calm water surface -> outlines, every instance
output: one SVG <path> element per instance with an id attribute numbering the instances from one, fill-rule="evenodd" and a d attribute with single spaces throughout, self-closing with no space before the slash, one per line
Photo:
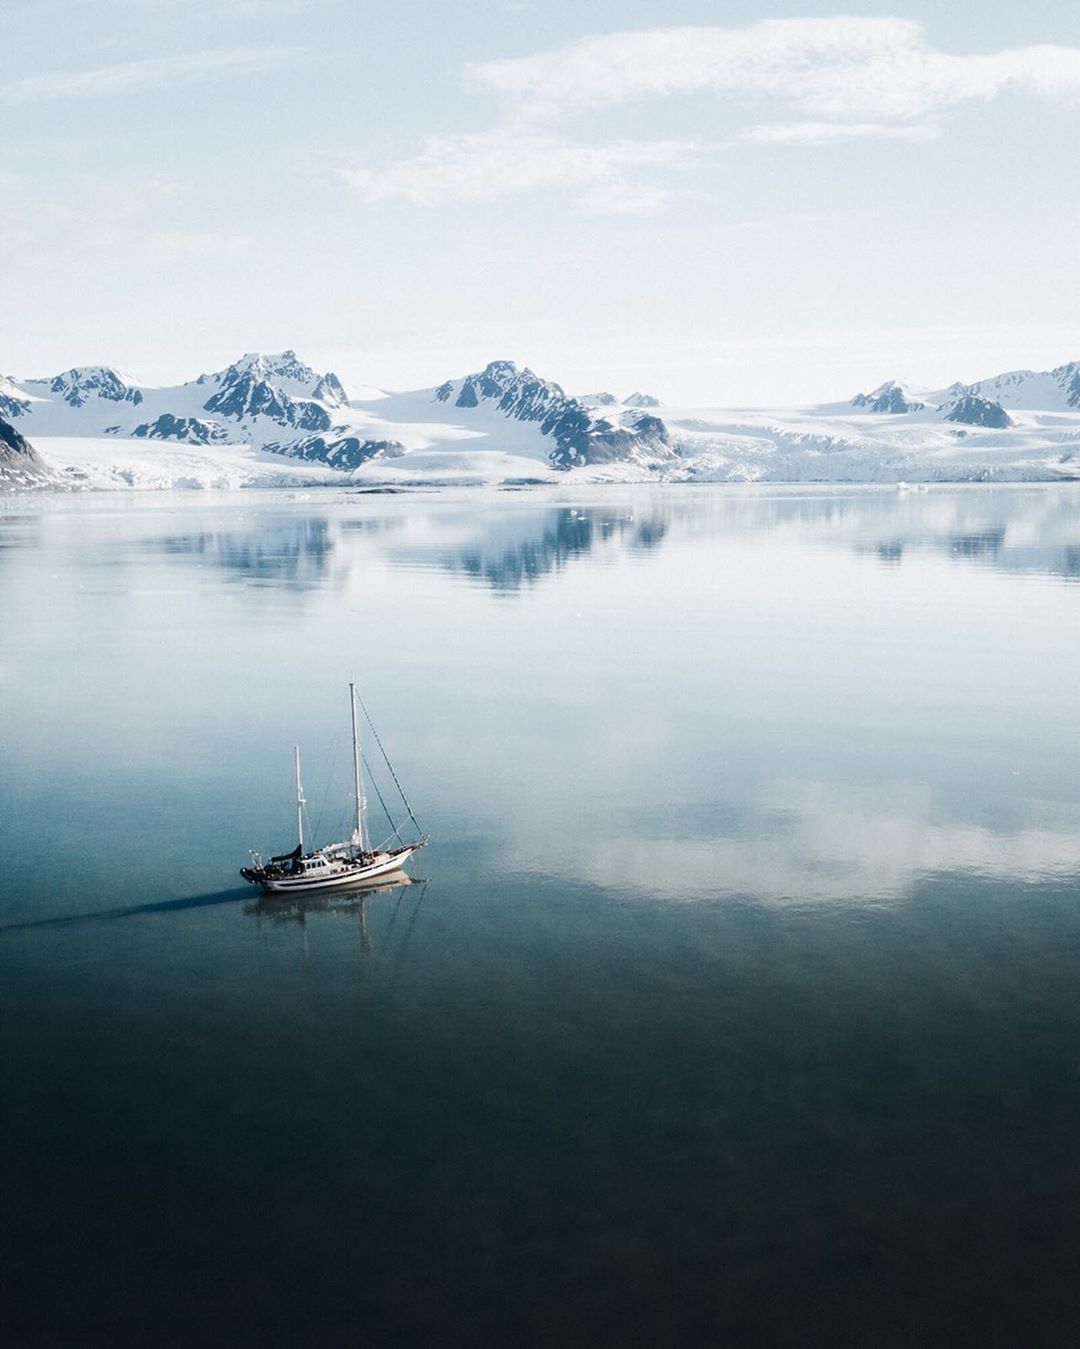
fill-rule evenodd
<path id="1" fill-rule="evenodd" d="M 1080 492 L 1066 487 L 924 491 L 727 489 L 380 496 L 329 493 L 8 500 L 0 512 L 0 820 L 4 821 L 0 917 L 0 1339 L 6 1345 L 1062 1345 L 1076 1343 L 1080 1239 Z M 416 883 L 308 913 L 261 907 L 236 875 L 249 850 L 292 846 L 291 750 L 303 745 L 310 828 L 334 838 L 349 811 L 346 682 L 356 677 L 433 845 L 410 865 Z"/>

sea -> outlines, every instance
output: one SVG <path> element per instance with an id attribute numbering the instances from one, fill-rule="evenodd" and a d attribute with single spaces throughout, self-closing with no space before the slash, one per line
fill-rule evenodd
<path id="1" fill-rule="evenodd" d="M 23 1346 L 793 1346 L 1066 1346 L 1080 1332 L 1080 486 L 974 485 L 923 489 L 759 486 L 104 494 L 5 498 L 0 525 L 0 1344 Z M 293 746 L 300 746 L 308 844 L 347 837 L 353 813 L 348 682 L 359 687 L 368 821 L 375 842 L 416 831 L 382 751 L 429 843 L 394 882 L 345 898 L 281 904 L 243 882 L 240 867 L 296 845 Z"/>

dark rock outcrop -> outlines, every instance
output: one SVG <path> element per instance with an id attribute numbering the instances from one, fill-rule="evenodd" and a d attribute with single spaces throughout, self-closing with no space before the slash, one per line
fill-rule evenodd
<path id="1" fill-rule="evenodd" d="M 163 413 L 152 423 L 142 423 L 131 432 L 135 437 L 182 441 L 197 444 L 206 444 L 227 439 L 227 433 L 218 423 L 197 418 L 177 417 L 168 413 Z M 106 428 L 110 433 L 120 428 Z"/>
<path id="2" fill-rule="evenodd" d="M 368 440 L 353 436 L 342 436 L 335 439 L 321 436 L 313 436 L 289 442 L 277 442 L 266 444 L 263 448 L 268 452 L 312 462 L 319 462 L 338 470 L 349 471 L 374 458 L 396 458 L 405 453 L 405 447 L 401 442 L 390 440 Z"/>
<path id="3" fill-rule="evenodd" d="M 44 464 L 29 442 L 6 420 L 0 419 L 0 489 L 11 489 L 40 486 L 47 482 L 50 475 Z"/>
<path id="4" fill-rule="evenodd" d="M 997 429 L 1009 428 L 1013 423 L 1003 407 L 995 401 L 967 393 L 960 396 L 951 404 L 946 406 L 944 420 L 951 422 Z"/>

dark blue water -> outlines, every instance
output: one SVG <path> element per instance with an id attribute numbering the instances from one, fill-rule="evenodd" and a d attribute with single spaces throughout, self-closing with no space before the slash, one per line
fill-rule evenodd
<path id="1" fill-rule="evenodd" d="M 3 879 L 0 906 L 0 1338 L 5 1345 L 1065 1345 L 1075 1342 L 1080 1251 L 1080 495 L 1071 489 L 977 489 L 925 493 L 731 490 L 385 498 L 322 494 L 21 501 L 0 513 Z M 433 845 L 409 866 L 416 883 L 302 911 L 259 904 L 236 874 L 249 849 L 292 846 L 291 745 L 303 746 L 310 827 L 336 837 L 349 812 L 346 684 L 356 677 Z"/>

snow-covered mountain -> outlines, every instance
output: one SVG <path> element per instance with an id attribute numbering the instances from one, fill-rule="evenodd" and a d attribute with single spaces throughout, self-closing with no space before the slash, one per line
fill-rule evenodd
<path id="1" fill-rule="evenodd" d="M 128 402 L 137 405 L 142 402 L 142 394 L 140 390 L 124 381 L 112 367 L 75 367 L 49 380 L 34 380 L 30 384 L 41 385 L 48 384 L 49 391 L 74 408 L 82 408 L 93 398 L 119 403 Z"/>
<path id="2" fill-rule="evenodd" d="M 571 468 L 618 461 L 653 467 L 675 458 L 667 428 L 657 418 L 640 415 L 611 414 L 598 416 L 579 399 L 568 397 L 559 385 L 542 379 L 527 368 L 519 369 L 511 360 L 493 361 L 482 371 L 459 380 L 448 380 L 434 391 L 436 400 L 469 410 L 487 402 L 505 416 L 520 421 L 537 423 L 542 434 L 554 443 L 548 457 L 555 468 Z"/>
<path id="3" fill-rule="evenodd" d="M 315 370 L 290 350 L 276 355 L 248 353 L 227 367 L 174 386 L 146 386 L 108 366 L 77 367 L 43 379 L 0 378 L 0 417 L 21 433 L 19 446 L 3 440 L 0 485 L 194 487 L 356 482 L 450 484 L 482 482 L 629 481 L 795 481 L 859 482 L 1080 479 L 1080 361 L 1043 372 L 1020 371 L 937 390 L 923 390 L 892 379 L 843 403 L 762 410 L 662 407 L 650 394 L 569 396 L 561 386 L 505 359 L 429 388 L 403 392 L 348 387 L 335 372 Z"/>
<path id="4" fill-rule="evenodd" d="M 351 401 L 337 373 L 316 371 L 290 350 L 274 356 L 250 352 L 226 368 L 173 387 L 139 386 L 108 366 L 77 367 L 49 379 L 5 380 L 0 386 L 3 409 L 28 430 L 63 480 L 75 485 L 234 483 L 333 480 L 379 461 L 406 461 L 396 471 L 428 480 L 474 481 L 507 475 L 531 479 L 596 464 L 621 463 L 648 472 L 675 458 L 666 426 L 656 418 L 619 406 L 606 416 L 565 394 L 561 387 L 505 360 L 434 388 L 395 395 L 367 388 Z"/>
<path id="5" fill-rule="evenodd" d="M 926 404 L 914 396 L 906 386 L 898 381 L 891 380 L 882 384 L 869 393 L 858 393 L 851 401 L 851 407 L 875 413 L 902 414 L 921 410 Z"/>

